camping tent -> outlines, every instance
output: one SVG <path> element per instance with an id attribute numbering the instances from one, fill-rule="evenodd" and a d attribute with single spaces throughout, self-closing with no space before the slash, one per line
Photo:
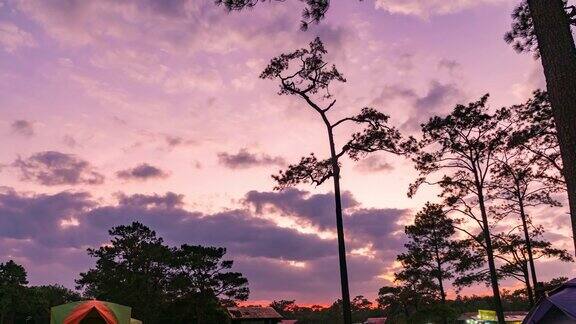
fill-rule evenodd
<path id="1" fill-rule="evenodd" d="M 120 305 L 113 303 L 94 300 L 90 300 L 86 301 L 80 301 L 57 306 L 51 308 L 51 324 L 131 324 L 131 308 L 126 306 Z"/>
<path id="2" fill-rule="evenodd" d="M 563 324 L 576 323 L 576 278 L 565 283 L 551 292 L 546 296 L 540 299 L 536 305 L 524 319 L 523 324 Z"/>

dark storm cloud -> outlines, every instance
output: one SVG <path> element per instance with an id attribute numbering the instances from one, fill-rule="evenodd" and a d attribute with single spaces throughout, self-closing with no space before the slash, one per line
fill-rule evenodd
<path id="1" fill-rule="evenodd" d="M 26 137 L 30 137 L 34 135 L 34 130 L 33 123 L 29 121 L 25 120 L 15 120 L 11 125 L 11 129 L 14 134 L 17 134 Z"/>
<path id="2" fill-rule="evenodd" d="M 118 171 L 116 174 L 117 177 L 124 180 L 142 180 L 140 181 L 151 179 L 166 178 L 169 174 L 159 168 L 146 163 L 143 163 L 135 167 L 123 170 Z"/>
<path id="3" fill-rule="evenodd" d="M 73 155 L 54 151 L 45 151 L 34 154 L 26 159 L 19 158 L 11 164 L 19 171 L 21 180 L 35 182 L 46 186 L 63 185 L 74 185 L 81 184 L 96 185 L 104 183 L 104 176 L 96 171 L 88 162 Z"/>
<path id="4" fill-rule="evenodd" d="M 218 159 L 220 164 L 228 168 L 233 169 L 242 169 L 261 166 L 268 166 L 272 165 L 281 166 L 287 165 L 284 159 L 280 157 L 274 157 L 264 154 L 259 154 L 250 152 L 246 149 L 242 149 L 237 153 L 232 154 L 224 152 L 218 153 Z"/>

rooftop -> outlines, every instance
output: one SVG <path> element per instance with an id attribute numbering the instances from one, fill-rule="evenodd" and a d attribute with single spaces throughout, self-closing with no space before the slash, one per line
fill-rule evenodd
<path id="1" fill-rule="evenodd" d="M 274 308 L 270 307 L 246 306 L 248 307 L 231 307 L 227 308 L 228 313 L 231 319 L 282 319 L 282 317 Z"/>

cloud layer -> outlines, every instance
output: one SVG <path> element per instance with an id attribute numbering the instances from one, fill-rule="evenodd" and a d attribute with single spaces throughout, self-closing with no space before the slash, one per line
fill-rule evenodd
<path id="1" fill-rule="evenodd" d="M 236 153 L 230 153 L 222 152 L 218 153 L 218 159 L 220 164 L 228 168 L 233 169 L 242 169 L 254 167 L 265 166 L 286 166 L 286 161 L 281 157 L 273 157 L 266 154 L 261 154 L 249 152 L 248 149 L 242 149 Z"/>
<path id="2" fill-rule="evenodd" d="M 30 137 L 34 135 L 34 130 L 33 123 L 29 121 L 25 120 L 15 120 L 11 125 L 11 129 L 13 133 L 26 137 Z"/>
<path id="3" fill-rule="evenodd" d="M 53 151 L 46 151 L 36 153 L 26 158 L 19 158 L 11 164 L 19 171 L 21 180 L 35 182 L 45 186 L 86 184 L 89 185 L 98 185 L 104 183 L 104 176 L 96 171 L 88 162 L 79 158 L 74 155 Z"/>
<path id="4" fill-rule="evenodd" d="M 169 176 L 168 172 L 164 171 L 157 167 L 151 165 L 147 163 L 143 163 L 131 168 L 127 169 L 116 172 L 116 176 L 121 179 L 126 180 L 133 180 L 142 181 L 146 180 L 151 179 L 165 178 Z"/>
<path id="5" fill-rule="evenodd" d="M 113 226 L 139 221 L 153 228 L 171 244 L 187 243 L 226 247 L 233 258 L 237 260 L 238 266 L 258 289 L 255 297 L 260 298 L 273 291 L 277 294 L 288 294 L 298 291 L 303 280 L 312 283 L 314 287 L 330 295 L 336 294 L 337 290 L 333 283 L 338 274 L 337 267 L 336 241 L 332 238 L 321 238 L 314 234 L 304 233 L 295 228 L 281 227 L 274 221 L 260 217 L 264 213 L 275 212 L 278 217 L 292 216 L 327 230 L 333 230 L 333 195 L 313 195 L 302 191 L 292 190 L 285 193 L 251 192 L 246 195 L 246 203 L 254 208 L 241 208 L 210 214 L 185 210 L 182 195 L 172 193 L 148 195 L 138 194 L 134 195 L 118 194 L 116 204 L 100 204 L 87 192 L 62 192 L 55 194 L 24 194 L 5 187 L 0 194 L 0 241 L 5 243 L 0 251 L 0 256 L 17 258 L 28 266 L 30 275 L 36 280 L 44 275 L 34 270 L 57 264 L 65 268 L 60 275 L 68 277 L 63 282 L 69 285 L 76 274 L 75 269 L 89 266 L 89 260 L 82 252 L 86 247 L 102 245 L 108 241 L 107 230 Z M 346 219 L 350 250 L 353 251 L 368 244 L 373 248 L 373 254 L 350 254 L 350 263 L 355 272 L 352 284 L 366 290 L 363 281 L 378 285 L 384 282 L 377 277 L 386 271 L 391 256 L 386 250 L 397 249 L 404 239 L 396 233 L 399 229 L 398 220 L 406 211 L 362 209 L 348 192 L 345 196 L 347 214 Z M 285 273 L 287 277 L 278 282 L 277 273 Z M 261 273 L 263 265 L 267 269 L 265 274 Z M 48 248 L 54 253 L 45 253 Z M 69 255 L 64 251 L 75 251 Z M 66 268 L 71 263 L 74 267 Z"/>

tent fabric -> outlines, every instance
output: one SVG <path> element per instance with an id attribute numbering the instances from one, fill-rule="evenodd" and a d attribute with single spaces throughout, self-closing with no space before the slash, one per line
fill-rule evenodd
<path id="1" fill-rule="evenodd" d="M 550 292 L 548 296 L 543 297 L 531 311 L 522 323 L 524 324 L 538 324 L 549 313 L 557 309 L 563 313 L 567 320 L 572 320 L 576 324 L 576 278 L 565 283 L 556 289 Z"/>
<path id="2" fill-rule="evenodd" d="M 79 302 L 74 302 L 57 306 L 51 308 L 51 324 L 64 324 L 66 319 L 74 310 L 76 308 L 83 304 L 88 303 L 93 301 L 77 301 Z M 117 324 L 130 324 L 131 314 L 131 308 L 129 307 L 109 302 L 99 301 L 99 302 L 107 307 L 114 315 Z"/>
<path id="3" fill-rule="evenodd" d="M 79 324 L 87 315 L 93 311 L 96 311 L 105 322 L 107 324 L 119 324 L 113 312 L 106 305 L 99 301 L 92 300 L 81 304 L 74 308 L 70 314 L 66 317 L 63 324 Z"/>

